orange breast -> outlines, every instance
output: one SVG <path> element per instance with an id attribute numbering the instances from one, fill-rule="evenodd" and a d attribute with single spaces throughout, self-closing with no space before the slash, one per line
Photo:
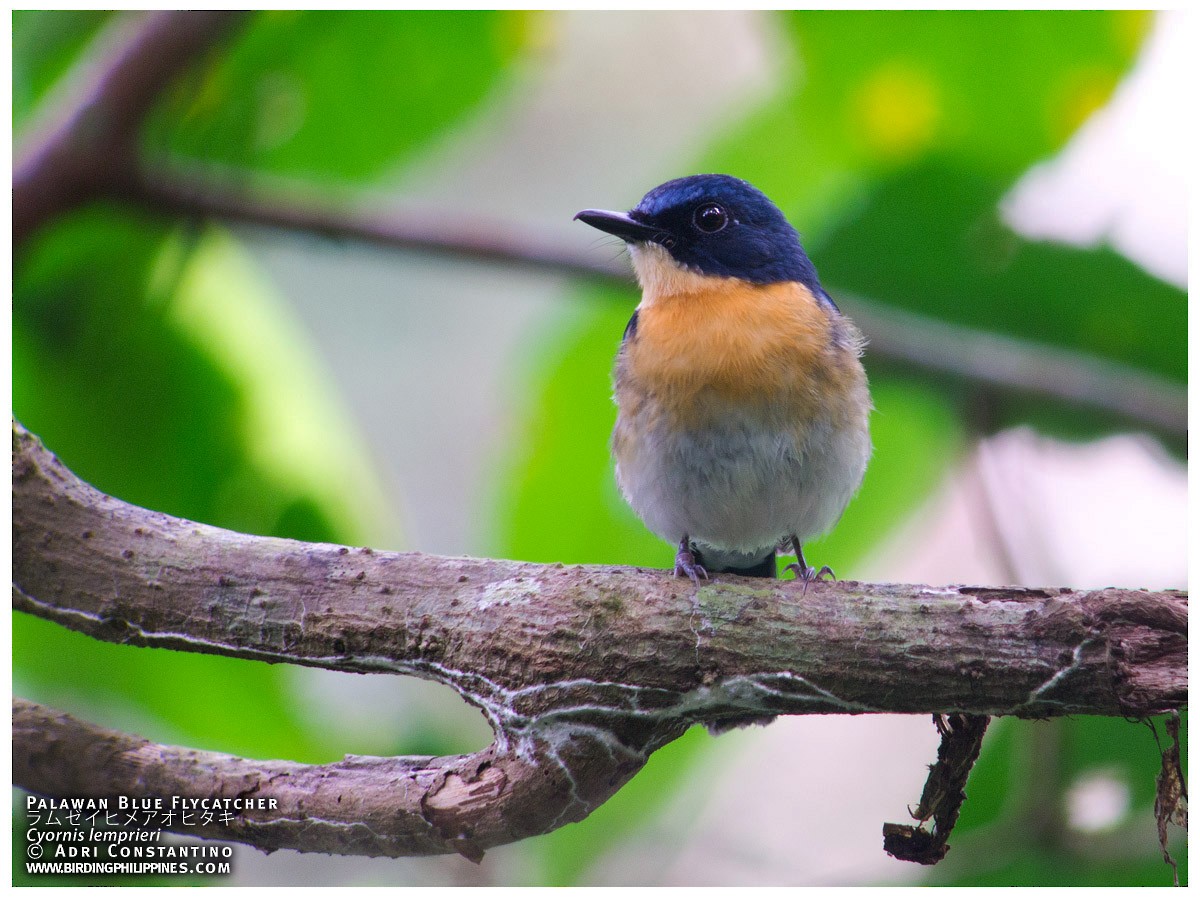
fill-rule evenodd
<path id="1" fill-rule="evenodd" d="M 855 333 L 846 321 L 839 341 L 835 332 L 835 311 L 817 301 L 805 287 L 797 283 L 757 285 L 733 279 L 706 279 L 704 284 L 686 292 L 646 299 L 639 308 L 636 337 L 625 346 L 618 367 L 617 392 L 620 403 L 650 394 L 661 411 L 683 426 L 700 424 L 736 403 L 742 407 L 786 403 L 790 418 L 806 420 L 837 406 L 861 372 Z"/>

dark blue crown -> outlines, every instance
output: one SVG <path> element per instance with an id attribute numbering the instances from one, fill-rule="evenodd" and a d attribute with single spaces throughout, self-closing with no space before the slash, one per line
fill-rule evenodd
<path id="1" fill-rule="evenodd" d="M 669 181 L 651 190 L 629 214 L 633 220 L 660 231 L 652 240 L 664 246 L 678 262 L 702 274 L 737 278 L 761 284 L 791 281 L 801 282 L 819 297 L 824 295 L 815 268 L 804 251 L 797 232 L 771 200 L 751 184 L 728 175 L 709 174 L 690 176 Z"/>

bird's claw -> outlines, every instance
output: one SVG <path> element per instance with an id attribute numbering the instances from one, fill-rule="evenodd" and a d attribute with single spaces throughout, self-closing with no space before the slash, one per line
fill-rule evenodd
<path id="1" fill-rule="evenodd" d="M 803 582 L 803 593 L 807 592 L 808 585 L 812 582 L 822 580 L 825 576 L 829 576 L 830 580 L 836 581 L 836 575 L 828 565 L 824 565 L 819 569 L 797 562 L 786 565 L 785 570 L 795 572 L 796 579 Z"/>
<path id="2" fill-rule="evenodd" d="M 709 577 L 705 568 L 696 562 L 694 554 L 688 549 L 680 549 L 675 557 L 674 576 L 679 577 L 689 577 L 698 588 L 701 577 L 707 581 Z"/>

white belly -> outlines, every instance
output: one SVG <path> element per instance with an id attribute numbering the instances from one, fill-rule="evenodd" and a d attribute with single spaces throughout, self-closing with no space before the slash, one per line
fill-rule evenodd
<path id="1" fill-rule="evenodd" d="M 617 431 L 623 431 L 627 450 L 617 464 L 617 481 L 626 499 L 650 529 L 665 540 L 676 544 L 686 534 L 699 545 L 760 558 L 782 539 L 794 535 L 802 542 L 830 530 L 859 486 L 871 451 L 865 416 L 850 427 L 833 429 L 827 421 L 813 421 L 798 439 L 795 427 L 771 427 L 763 423 L 785 420 L 761 409 L 750 413 L 733 411 L 715 424 L 688 431 L 671 431 L 656 424 L 664 421 L 648 403 L 640 410 L 641 423 L 618 416 Z"/>

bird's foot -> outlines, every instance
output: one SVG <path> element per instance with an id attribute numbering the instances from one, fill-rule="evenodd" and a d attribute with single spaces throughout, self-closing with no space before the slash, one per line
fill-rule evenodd
<path id="1" fill-rule="evenodd" d="M 674 573 L 675 577 L 689 577 L 698 588 L 701 577 L 707 581 L 709 577 L 705 568 L 697 562 L 688 538 L 686 535 L 681 542 L 675 558 Z"/>
<path id="2" fill-rule="evenodd" d="M 790 544 L 797 557 L 797 562 L 788 564 L 784 571 L 793 571 L 797 579 L 803 582 L 803 594 L 807 594 L 807 588 L 811 582 L 821 580 L 827 574 L 831 580 L 836 581 L 836 576 L 832 569 L 827 565 L 822 566 L 819 570 L 808 565 L 804 557 L 799 539 L 794 535 L 780 543 L 781 548 L 785 543 Z"/>
<path id="3" fill-rule="evenodd" d="M 819 570 L 811 566 L 803 565 L 799 563 L 792 563 L 785 566 L 785 571 L 793 571 L 797 579 L 803 581 L 806 591 L 809 583 L 821 580 L 827 575 L 831 581 L 837 581 L 836 576 L 832 569 L 827 565 L 822 566 Z"/>

